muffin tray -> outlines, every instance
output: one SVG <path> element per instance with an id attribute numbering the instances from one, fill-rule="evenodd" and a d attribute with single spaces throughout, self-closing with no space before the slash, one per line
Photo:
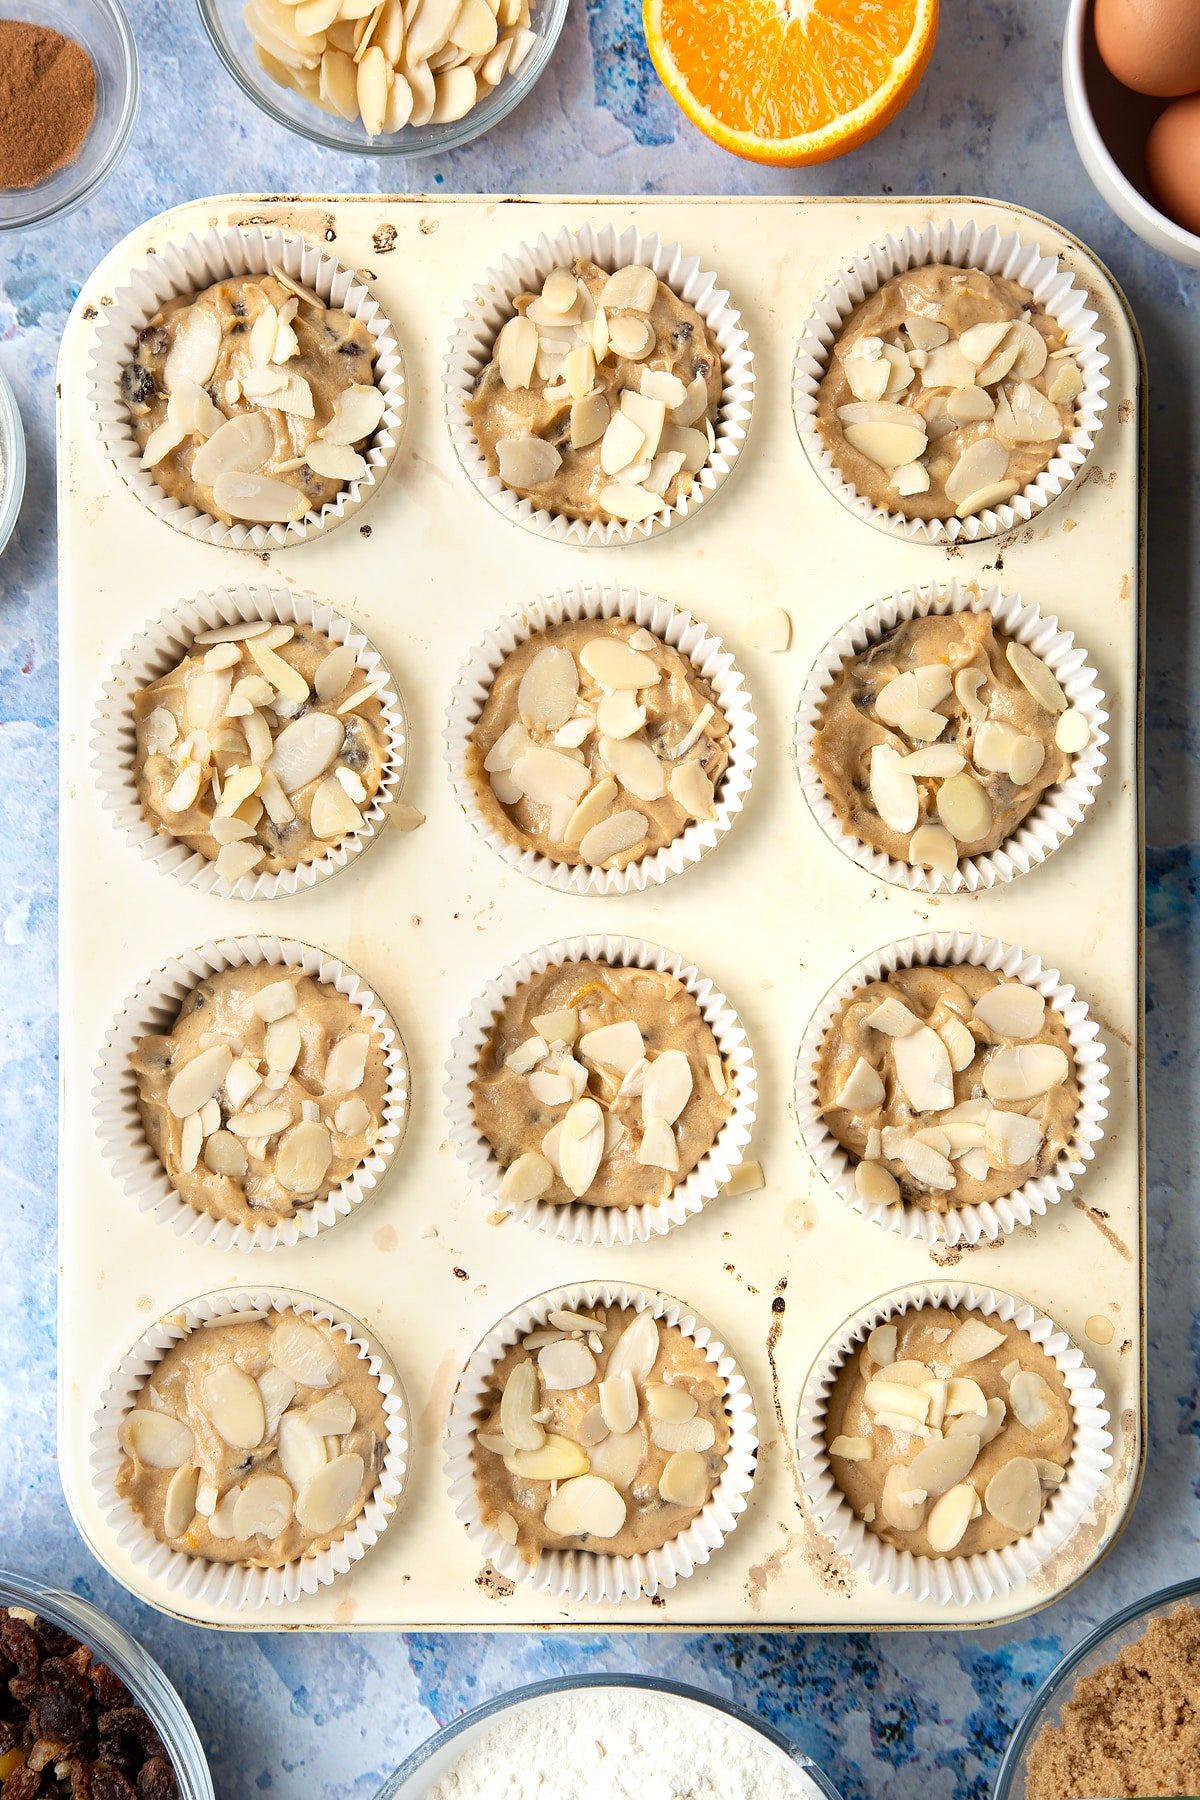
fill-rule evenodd
<path id="1" fill-rule="evenodd" d="M 1065 1591 L 1094 1565 L 1119 1531 L 1140 1482 L 1144 1432 L 1141 773 L 1144 460 L 1141 353 L 1123 297 L 1086 249 L 1043 218 L 982 200 L 523 200 L 238 197 L 198 201 L 139 226 L 86 281 L 64 336 L 59 373 L 62 814 L 60 1463 L 69 1504 L 89 1547 L 141 1599 L 205 1624 L 243 1628 L 848 1628 L 982 1624 L 1023 1615 Z M 1062 498 L 1011 534 L 946 550 L 870 529 L 823 490 L 796 437 L 790 390 L 794 346 L 826 280 L 885 234 L 945 218 L 991 224 L 1057 253 L 1091 295 L 1109 355 L 1108 405 L 1092 460 Z M 100 310 L 154 249 L 210 228 L 252 224 L 298 233 L 362 275 L 389 316 L 405 360 L 409 418 L 400 451 L 370 504 L 310 543 L 247 553 L 192 540 L 155 517 L 117 475 L 91 419 L 88 376 Z M 465 1359 L 503 1314 L 547 1288 L 603 1279 L 660 1289 L 710 1321 L 748 1377 L 762 1440 L 756 1483 L 737 1529 L 707 1565 L 656 1598 L 574 1608 L 495 1574 L 469 1540 L 448 1497 L 442 1445 L 449 1403 Z M 341 1579 L 285 1606 L 229 1607 L 146 1574 L 109 1525 L 91 1470 L 93 1416 L 113 1369 L 151 1321 L 199 1294 L 233 1286 L 310 1293 L 364 1324 L 395 1361 L 412 1409 L 412 1465 L 401 1509 L 379 1543 Z M 1050 1315 L 1087 1353 L 1112 1414 L 1113 1467 L 1098 1506 L 1041 1573 L 1001 1598 L 948 1607 L 868 1584 L 832 1548 L 802 1504 L 795 1447 L 796 1408 L 811 1367 L 831 1334 L 884 1291 L 947 1278 L 1015 1293 Z M 370 854 L 311 890 L 258 903 L 202 895 L 140 859 L 102 808 L 90 746 L 102 686 L 123 646 L 159 611 L 202 591 L 246 581 L 289 587 L 327 602 L 366 634 L 388 662 L 408 710 L 406 799 L 426 816 L 418 830 L 385 829 Z M 758 380 L 749 437 L 723 489 L 676 529 L 646 542 L 587 550 L 524 531 L 486 503 L 458 463 L 444 416 L 440 382 L 452 332 L 475 286 L 517 246 L 586 222 L 658 233 L 717 273 L 750 336 Z M 257 933 L 316 944 L 360 973 L 395 1017 L 411 1060 L 413 1109 L 405 1138 L 373 1195 L 316 1239 L 244 1255 L 181 1238 L 123 1194 L 99 1148 L 90 1089 L 103 1039 L 125 997 L 171 956 L 202 942 Z M 591 1249 L 498 1217 L 471 1186 L 448 1132 L 442 1083 L 457 1026 L 490 979 L 527 950 L 585 932 L 641 937 L 680 953 L 727 994 L 751 1037 L 760 1089 L 752 1154 L 767 1175 L 762 1191 L 712 1200 L 699 1215 L 649 1243 Z M 1092 1007 L 1110 1063 L 1108 1120 L 1094 1160 L 1046 1216 L 992 1244 L 927 1247 L 864 1221 L 828 1186 L 797 1142 L 791 1097 L 796 1053 L 814 1008 L 848 966 L 894 939 L 953 928 L 1004 939 L 1056 968 Z M 831 843 L 806 807 L 791 755 L 792 717 L 815 654 L 842 622 L 890 590 L 950 578 L 1018 592 L 1078 635 L 1107 695 L 1107 763 L 1095 806 L 1047 863 L 988 892 L 934 898 L 880 882 Z M 578 581 L 640 587 L 684 606 L 727 643 L 745 674 L 758 720 L 757 768 L 742 816 L 698 866 L 641 893 L 586 897 L 541 886 L 496 856 L 458 808 L 443 757 L 443 722 L 460 663 L 501 616 Z M 745 621 L 763 606 L 784 606 L 793 621 L 791 650 L 775 656 L 745 645 Z"/>

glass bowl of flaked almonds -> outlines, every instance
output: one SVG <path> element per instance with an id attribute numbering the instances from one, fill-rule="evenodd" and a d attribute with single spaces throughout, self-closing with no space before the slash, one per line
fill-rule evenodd
<path id="1" fill-rule="evenodd" d="M 456 149 L 495 127 L 527 97 L 551 57 L 566 18 L 569 0 L 416 0 L 317 0 L 293 4 L 278 0 L 197 0 L 201 18 L 221 59 L 242 90 L 276 122 L 325 147 L 381 157 L 415 157 Z"/>

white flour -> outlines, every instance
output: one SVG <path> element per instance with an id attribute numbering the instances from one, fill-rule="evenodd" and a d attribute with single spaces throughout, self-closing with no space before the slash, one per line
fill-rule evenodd
<path id="1" fill-rule="evenodd" d="M 629 1688 L 582 1689 L 521 1706 L 498 1718 L 429 1792 L 426 1800 L 766 1800 L 818 1800 L 819 1790 L 797 1767 L 793 1772 L 769 1746 L 722 1713 L 668 1696 Z"/>

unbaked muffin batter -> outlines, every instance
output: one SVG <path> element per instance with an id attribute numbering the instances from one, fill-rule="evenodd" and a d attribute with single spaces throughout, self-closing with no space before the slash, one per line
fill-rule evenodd
<path id="1" fill-rule="evenodd" d="M 925 1306 L 886 1320 L 842 1366 L 827 1405 L 824 1435 L 834 1478 L 856 1515 L 883 1541 L 919 1556 L 970 1555 L 1003 1549 L 1036 1528 L 1046 1499 L 1063 1480 L 1072 1450 L 1073 1427 L 1067 1387 L 1054 1361 L 1017 1325 L 967 1310 Z"/>
<path id="2" fill-rule="evenodd" d="M 266 523 L 297 520 L 335 498 L 346 481 L 366 474 L 367 464 L 357 448 L 374 436 L 386 408 L 383 395 L 374 384 L 372 339 L 365 323 L 281 275 L 229 277 L 198 294 L 172 298 L 140 333 L 120 384 L 145 465 L 165 494 L 228 525 L 237 520 Z"/>
<path id="3" fill-rule="evenodd" d="M 369 1017 L 337 990 L 290 967 L 263 964 L 225 969 L 205 978 L 186 997 L 169 1032 L 140 1039 L 130 1060 L 137 1079 L 139 1109 L 146 1134 L 179 1196 L 196 1210 L 249 1227 L 270 1226 L 325 1197 L 353 1173 L 374 1146 L 382 1126 L 388 1075 L 384 1043 Z"/>
<path id="4" fill-rule="evenodd" d="M 843 664 L 822 702 L 812 750 L 815 769 L 846 832 L 894 859 L 932 868 L 949 879 L 961 858 L 995 851 L 1022 823 L 1050 788 L 1066 779 L 1072 768 L 1071 755 L 1056 742 L 1064 723 L 1088 725 L 1072 708 L 1050 668 L 1023 645 L 995 631 L 991 612 L 964 610 L 908 620 Z"/>
<path id="5" fill-rule="evenodd" d="M 710 1150 L 733 1109 L 733 1075 L 725 1066 L 716 1040 L 691 993 L 670 973 L 584 961 L 557 966 L 523 984 L 505 1004 L 481 1046 L 472 1087 L 476 1124 L 506 1171 L 501 1198 L 618 1208 L 661 1204 Z"/>
<path id="6" fill-rule="evenodd" d="M 480 1514 L 534 1563 L 543 1550 L 577 1548 L 624 1556 L 650 1553 L 676 1537 L 708 1502 L 721 1477 L 730 1439 L 723 1378 L 690 1338 L 644 1311 L 616 1307 L 582 1313 L 550 1312 L 546 1326 L 511 1348 L 496 1366 L 478 1424 L 473 1451 Z"/>
<path id="7" fill-rule="evenodd" d="M 1073 1140 L 1080 1090 L 1068 1032 L 1062 1018 L 1035 988 L 971 964 L 903 968 L 858 990 L 841 1006 L 823 1042 L 818 1065 L 818 1096 L 829 1133 L 857 1160 L 856 1183 L 862 1198 L 883 1205 L 905 1202 L 934 1212 L 991 1201 L 1054 1169 Z"/>
<path id="8" fill-rule="evenodd" d="M 369 677 L 350 651 L 307 625 L 254 622 L 218 628 L 200 635 L 191 654 L 135 696 L 137 788 L 146 821 L 211 861 L 227 879 L 292 869 L 326 855 L 332 846 L 357 830 L 379 789 L 389 753 L 380 676 Z"/>
<path id="9" fill-rule="evenodd" d="M 175 1344 L 149 1374 L 118 1434 L 125 1455 L 116 1486 L 159 1540 L 176 1550 L 217 1562 L 241 1562 L 257 1567 L 277 1567 L 325 1547 L 351 1526 L 374 1490 L 386 1451 L 387 1424 L 382 1395 L 366 1361 L 340 1332 L 286 1310 L 261 1319 L 200 1326 Z"/>
<path id="10" fill-rule="evenodd" d="M 571 266 L 553 270 L 540 293 L 517 296 L 516 315 L 504 328 L 466 408 L 490 473 L 549 513 L 580 520 L 641 519 L 669 508 L 688 490 L 711 453 L 723 381 L 720 353 L 700 314 L 645 268 L 633 266 L 610 274 L 593 263 L 578 258 Z"/>
<path id="11" fill-rule="evenodd" d="M 499 668 L 473 733 L 467 767 L 483 816 L 508 839 L 559 862 L 620 869 L 672 843 L 695 819 L 714 817 L 714 797 L 730 759 L 730 730 L 710 687 L 688 659 L 644 629 L 622 619 L 562 623 L 538 633 L 509 653 Z"/>
<path id="12" fill-rule="evenodd" d="M 1045 470 L 1072 429 L 1083 378 L 1062 330 L 1023 287 L 1001 276 L 944 265 L 927 265 L 891 278 L 850 313 L 837 338 L 818 395 L 818 429 L 842 476 L 869 500 L 911 519 L 963 518 L 1011 498 Z"/>

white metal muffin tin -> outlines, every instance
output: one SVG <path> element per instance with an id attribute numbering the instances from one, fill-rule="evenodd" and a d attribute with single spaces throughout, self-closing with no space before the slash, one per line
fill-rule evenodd
<path id="1" fill-rule="evenodd" d="M 507 201 L 368 197 L 278 201 L 250 197 L 196 201 L 135 230 L 85 283 L 64 335 L 59 375 L 62 774 L 60 1463 L 69 1502 L 90 1548 L 139 1597 L 209 1624 L 243 1627 L 881 1627 L 986 1623 L 1027 1613 L 1079 1580 L 1115 1537 L 1136 1493 L 1143 1458 L 1143 1193 L 1141 1077 L 1141 701 L 1143 448 L 1140 353 L 1125 303 L 1095 259 L 1046 220 L 987 202 L 603 199 Z M 259 556 L 193 543 L 154 518 L 117 476 L 90 421 L 87 372 L 98 310 L 155 246 L 210 226 L 255 222 L 303 233 L 364 275 L 394 322 L 412 386 L 409 436 L 371 505 L 315 542 Z M 1068 494 L 1011 536 L 952 551 L 900 542 L 859 522 L 823 490 L 795 437 L 789 388 L 794 342 L 825 279 L 885 232 L 948 215 L 978 218 L 1057 250 L 1092 294 L 1111 358 L 1109 406 L 1094 456 Z M 232 1284 L 300 1288 L 360 1318 L 392 1353 L 413 1405 L 413 1471 L 405 1507 L 377 1547 L 346 1577 L 287 1607 L 237 1610 L 184 1601 L 136 1568 L 105 1521 L 88 1470 L 93 1413 L 111 1370 L 151 1319 L 201 1292 Z M 658 1599 L 574 1613 L 483 1568 L 448 1500 L 441 1442 L 450 1395 L 465 1357 L 503 1312 L 547 1287 L 601 1276 L 659 1287 L 711 1319 L 752 1384 L 763 1439 L 757 1483 L 739 1528 L 711 1562 Z M 949 1270 L 1029 1298 L 1075 1336 L 1096 1368 L 1114 1420 L 1114 1468 L 1103 1506 L 1038 1578 L 1002 1601 L 951 1611 L 872 1587 L 850 1573 L 801 1507 L 792 1438 L 799 1393 L 818 1350 L 844 1319 L 883 1291 Z M 587 552 L 540 539 L 500 518 L 458 467 L 443 417 L 439 379 L 449 336 L 473 285 L 517 243 L 588 220 L 659 231 L 719 273 L 750 332 L 759 381 L 749 441 L 726 490 L 661 540 Z M 406 798 L 428 816 L 419 831 L 386 830 L 371 854 L 312 891 L 262 904 L 204 897 L 157 873 L 124 843 L 100 805 L 87 749 L 102 678 L 143 621 L 192 592 L 242 580 L 278 582 L 326 599 L 378 644 L 405 696 L 411 730 Z M 392 1010 L 412 1057 L 412 1117 L 405 1143 L 375 1195 L 329 1233 L 264 1258 L 195 1247 L 139 1211 L 114 1183 L 91 1126 L 90 1076 L 113 1012 L 144 976 L 186 945 L 256 930 L 314 942 L 357 968 Z M 761 1083 L 754 1153 L 767 1171 L 765 1191 L 710 1203 L 700 1216 L 650 1244 L 591 1250 L 494 1218 L 469 1186 L 444 1127 L 442 1071 L 458 1021 L 489 978 L 525 949 L 586 930 L 639 935 L 678 950 L 725 989 L 751 1036 Z M 913 932 L 958 926 L 1019 943 L 1061 970 L 1095 1011 L 1112 1065 L 1109 1133 L 1077 1186 L 1043 1221 L 992 1246 L 933 1253 L 862 1221 L 823 1183 L 796 1142 L 790 1103 L 795 1052 L 810 1014 L 835 977 L 872 948 Z M 1108 764 L 1097 802 L 1076 834 L 1041 868 L 988 894 L 933 899 L 876 883 L 829 842 L 807 810 L 790 757 L 791 715 L 813 655 L 839 624 L 880 593 L 948 575 L 1017 589 L 1076 633 L 1098 669 L 1111 715 Z M 457 808 L 442 758 L 441 725 L 459 661 L 503 612 L 579 579 L 634 584 L 669 596 L 725 638 L 745 672 L 759 717 L 759 765 L 744 817 L 703 863 L 645 894 L 589 899 L 553 892 L 506 868 Z M 744 620 L 768 604 L 792 615 L 792 650 L 775 657 L 743 646 Z"/>

